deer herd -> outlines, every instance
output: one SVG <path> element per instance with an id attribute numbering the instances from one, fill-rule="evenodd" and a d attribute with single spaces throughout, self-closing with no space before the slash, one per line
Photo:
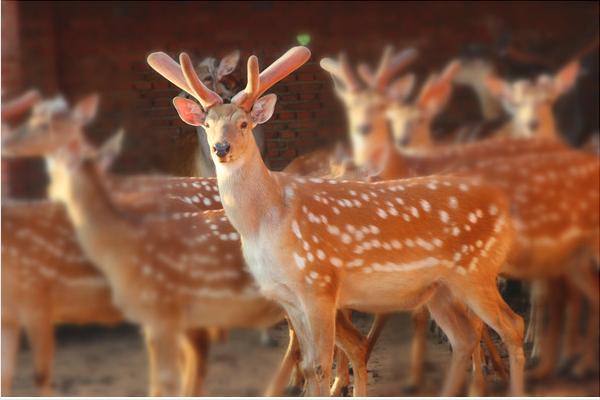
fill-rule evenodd
<path id="1" fill-rule="evenodd" d="M 119 132 L 97 149 L 86 140 L 84 127 L 96 117 L 99 97 L 92 94 L 71 106 L 62 98 L 42 100 L 37 92 L 28 92 L 2 107 L 2 157 L 44 157 L 49 178 L 48 200 L 2 200 L 2 395 L 11 393 L 21 331 L 25 331 L 32 349 L 36 384 L 41 394 L 50 394 L 55 325 L 132 322 L 142 327 L 148 352 L 150 395 L 201 395 L 209 345 L 214 333 L 242 327 L 263 330 L 286 319 L 290 327 L 286 354 L 265 395 L 280 395 L 295 371 L 309 396 L 339 395 L 350 382 L 351 364 L 353 395 L 367 396 L 367 361 L 389 313 L 410 310 L 415 323 L 408 383 L 415 389 L 423 384 L 427 321 L 431 318 L 447 337 L 453 352 L 440 393 L 448 396 L 464 394 L 469 365 L 471 372 L 468 394 L 485 394 L 484 343 L 498 372 L 508 379 L 510 395 L 523 395 L 525 378 L 545 378 L 567 361 L 579 375 L 598 368 L 600 227 L 599 182 L 600 163 L 598 155 L 568 147 L 557 130 L 551 104 L 576 83 L 579 65 L 575 60 L 553 75 L 507 83 L 488 68 L 455 60 L 427 79 L 417 91 L 417 78 L 411 74 L 399 75 L 418 57 L 415 48 L 398 52 L 387 46 L 376 70 L 364 63 L 353 68 L 345 55 L 320 60 L 347 112 L 349 147 L 316 150 L 293 161 L 282 173 L 268 170 L 261 156 L 262 135 L 252 134 L 274 114 L 277 96 L 265 92 L 309 61 L 311 51 L 301 46 L 290 49 L 261 72 L 255 55 L 247 59 L 247 85 L 242 89 L 230 75 L 239 61 L 239 51 L 218 62 L 209 58 L 195 68 L 189 56 L 181 52 L 178 62 L 162 51 L 148 55 L 149 66 L 183 92 L 172 103 L 182 121 L 197 128 L 201 136 L 196 177 L 156 175 L 118 176 L 108 172 L 123 143 L 124 132 Z M 470 85 L 481 99 L 498 102 L 496 107 L 482 104 L 485 114 L 503 107 L 509 118 L 489 138 L 458 143 L 439 143 L 431 132 L 432 121 L 449 102 L 454 84 Z M 524 321 L 503 299 L 496 284 L 501 276 L 530 284 L 531 307 L 526 335 Z M 352 324 L 352 310 L 376 315 L 367 337 Z M 538 364 L 525 375 L 524 341 L 533 342 Z M 508 355 L 508 374 L 488 330 L 496 331 Z"/>

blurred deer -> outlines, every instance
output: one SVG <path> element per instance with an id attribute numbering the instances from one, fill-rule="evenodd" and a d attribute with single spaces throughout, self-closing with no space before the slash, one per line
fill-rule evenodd
<path id="1" fill-rule="evenodd" d="M 534 80 L 519 80 L 509 83 L 494 75 L 488 76 L 486 80 L 487 88 L 492 95 L 499 99 L 505 110 L 510 116 L 510 121 L 507 128 L 495 133 L 499 135 L 520 136 L 530 137 L 535 136 L 541 136 L 549 138 L 560 139 L 560 135 L 557 131 L 552 107 L 558 98 L 574 86 L 579 72 L 579 64 L 576 60 L 565 66 L 553 76 L 545 74 L 539 76 Z"/>
<path id="2" fill-rule="evenodd" d="M 178 385 L 181 393 L 200 393 L 202 380 L 187 375 L 198 369 L 205 369 L 195 350 L 198 329 L 215 326 L 224 328 L 269 326 L 283 318 L 280 308 L 260 295 L 246 271 L 239 248 L 238 235 L 233 229 L 222 211 L 168 213 L 161 216 L 124 208 L 108 192 L 102 170 L 104 154 L 89 147 L 81 132 L 82 126 L 92 120 L 97 108 L 97 98 L 93 96 L 80 101 L 71 111 L 50 114 L 50 120 L 31 120 L 27 129 L 19 131 L 3 142 L 3 154 L 11 156 L 45 155 L 48 159 L 51 182 L 49 193 L 52 198 L 65 203 L 69 217 L 74 223 L 77 238 L 85 252 L 106 276 L 113 290 L 113 300 L 127 319 L 140 323 L 144 328 L 149 351 L 151 379 L 157 385 L 150 390 L 154 395 L 176 393 Z M 358 360 L 352 352 L 356 344 L 341 322 L 338 326 L 338 338 L 343 349 L 348 351 L 354 366 Z M 204 197 L 204 180 L 199 178 L 190 182 L 195 191 L 193 198 Z M 178 374 L 178 348 L 182 348 L 187 371 Z M 109 141 L 105 148 L 117 148 L 121 139 L 120 134 Z M 184 379 L 179 386 L 175 379 L 182 374 Z M 282 368 L 278 375 L 290 372 Z M 275 378 L 284 381 L 285 375 Z M 128 199 L 135 204 L 135 196 Z"/>
<path id="3" fill-rule="evenodd" d="M 565 194 L 564 203 L 576 202 L 585 197 L 585 204 L 597 204 L 597 195 L 594 191 L 597 184 L 597 160 L 578 153 L 572 153 L 564 146 L 554 140 L 540 139 L 496 139 L 460 146 L 444 146 L 436 147 L 434 152 L 429 152 L 414 154 L 392 150 L 393 145 L 389 140 L 389 135 L 374 135 L 367 138 L 373 142 L 366 146 L 359 146 L 364 155 L 358 160 L 380 159 L 378 169 L 380 179 L 390 179 L 417 174 L 426 174 L 438 172 L 450 173 L 462 170 L 470 172 L 503 188 L 509 181 L 514 187 L 508 191 L 513 203 L 537 204 L 541 201 L 532 193 L 525 195 L 514 191 L 516 187 L 540 187 L 546 182 L 544 178 L 519 174 L 520 168 L 515 159 L 520 156 L 519 164 L 527 165 L 527 171 L 532 171 L 528 164 L 539 155 L 545 159 L 544 165 L 534 170 L 543 176 L 550 169 L 552 177 L 560 173 L 564 180 L 571 182 L 574 178 L 563 170 L 565 160 L 571 158 L 584 165 L 581 179 L 585 194 Z M 591 218 L 592 223 L 583 234 L 575 236 L 575 242 L 588 249 L 596 234 L 593 225 L 595 214 Z M 564 244 L 563 268 L 568 268 L 570 259 L 578 254 L 570 244 Z M 564 214 L 560 216 L 553 214 L 553 218 L 562 218 L 562 228 L 566 233 L 576 223 L 569 220 L 569 216 Z M 536 217 L 517 224 L 517 231 L 525 231 L 525 224 L 540 225 Z M 570 273 L 576 281 L 582 276 L 590 276 L 580 268 L 574 268 Z M 593 290 L 578 287 L 588 295 L 592 304 L 597 304 L 597 296 L 592 296 Z M 545 271 L 540 269 L 538 273 L 550 276 L 555 272 L 553 267 Z M 549 199 L 544 199 L 547 209 L 552 209 L 555 202 Z M 518 249 L 514 252 L 529 251 L 542 252 L 531 246 L 529 249 Z M 547 233 L 558 228 L 547 222 Z M 505 175 L 501 178 L 496 175 L 496 170 L 502 170 Z M 523 268 L 531 269 L 532 266 L 523 265 Z M 579 213 L 584 213 L 588 210 L 580 210 Z"/>

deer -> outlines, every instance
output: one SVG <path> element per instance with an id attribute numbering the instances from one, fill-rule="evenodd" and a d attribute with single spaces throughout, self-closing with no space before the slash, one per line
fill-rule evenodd
<path id="1" fill-rule="evenodd" d="M 102 173 L 102 155 L 86 143 L 81 132 L 82 126 L 93 120 L 97 107 L 97 96 L 82 99 L 69 113 L 55 114 L 50 124 L 40 124 L 11 137 L 3 142 L 3 154 L 7 156 L 46 156 L 49 160 L 50 198 L 65 204 L 68 217 L 73 223 L 78 243 L 89 258 L 103 272 L 112 289 L 112 301 L 127 319 L 142 324 L 149 347 L 151 382 L 157 382 L 153 395 L 177 393 L 178 348 L 183 347 L 187 364 L 205 370 L 189 342 L 196 337 L 199 328 L 217 326 L 227 328 L 269 326 L 283 319 L 283 312 L 278 305 L 260 295 L 244 263 L 239 244 L 239 237 L 221 210 L 186 212 L 156 216 L 137 213 L 121 208 L 109 192 Z M 360 336 L 339 317 L 337 341 L 358 371 Z M 184 393 L 200 393 L 201 387 L 190 388 L 185 385 L 201 386 L 202 382 L 185 377 L 180 391 Z M 274 382 L 284 383 L 286 370 L 282 368 Z M 118 135 L 106 145 L 111 148 L 123 138 Z M 61 132 L 48 132 L 60 126 Z M 179 228 L 184 226 L 187 234 L 177 236 L 184 232 Z M 358 386 L 367 387 L 365 381 Z"/>
<path id="2" fill-rule="evenodd" d="M 498 157 L 510 157 L 535 152 L 547 152 L 564 150 L 565 146 L 552 140 L 540 138 L 496 138 L 460 146 L 437 146 L 434 154 L 426 148 L 405 150 L 396 146 L 399 152 L 386 150 L 395 145 L 388 140 L 391 136 L 390 127 L 399 126 L 392 120 L 390 125 L 386 123 L 396 106 L 396 101 L 408 97 L 415 80 L 411 75 L 397 79 L 387 86 L 372 86 L 372 73 L 367 72 L 363 85 L 356 77 L 346 58 L 342 56 L 335 60 L 327 58 L 321 61 L 321 67 L 331 74 L 334 82 L 334 88 L 339 97 L 355 97 L 372 98 L 371 102 L 388 105 L 368 112 L 365 104 L 344 102 L 350 123 L 353 115 L 368 115 L 365 125 L 380 127 L 366 135 L 351 129 L 350 134 L 354 153 L 359 154 L 358 161 L 367 165 L 355 165 L 352 174 L 354 180 L 373 175 L 384 180 L 417 175 L 423 175 L 443 172 L 459 166 L 469 165 L 477 160 Z M 420 97 L 425 100 L 422 104 L 432 110 L 439 109 L 447 100 L 451 88 L 450 79 L 455 73 L 457 63 L 451 62 L 441 76 L 448 79 L 440 79 L 433 75 Z M 419 339 L 413 346 L 413 361 L 407 388 L 412 389 L 420 386 L 422 378 L 424 339 Z M 427 317 L 417 313 L 414 318 L 417 339 L 425 337 Z M 377 163 L 379 170 L 369 167 L 376 154 L 386 154 L 385 162 Z M 358 71 L 361 79 L 369 69 L 367 65 L 359 65 Z M 497 366 L 499 358 L 492 353 L 492 360 Z M 349 168 L 341 168 L 340 176 L 347 172 Z M 483 389 L 472 387 L 470 391 L 479 392 Z M 379 68 L 386 58 L 382 57 Z M 489 338 L 483 337 L 489 344 Z M 374 327 L 375 332 L 381 329 Z"/>
<path id="3" fill-rule="evenodd" d="M 485 83 L 490 93 L 500 101 L 504 109 L 510 116 L 510 121 L 506 129 L 502 129 L 494 135 L 524 136 L 528 137 L 536 135 L 558 140 L 562 140 L 555 124 L 552 107 L 557 99 L 572 88 L 576 82 L 581 64 L 577 61 L 571 61 L 553 76 L 546 74 L 539 75 L 535 80 L 519 80 L 509 83 L 493 74 L 487 77 Z"/>
<path id="4" fill-rule="evenodd" d="M 20 332 L 24 328 L 32 346 L 37 386 L 40 393 L 46 395 L 51 393 L 51 370 L 54 348 L 53 326 L 62 323 L 96 323 L 114 325 L 124 319 L 112 304 L 109 287 L 104 277 L 87 259 L 77 244 L 72 226 L 62 205 L 49 201 L 15 201 L 6 199 L 2 207 L 4 240 L 2 245 L 3 273 L 3 357 L 2 380 L 3 394 L 8 395 L 11 390 Z M 111 182 L 122 205 L 137 212 L 187 214 L 198 210 L 199 205 L 208 209 L 215 199 L 216 187 L 205 182 L 188 182 L 184 179 L 166 182 L 164 177 L 145 176 L 125 179 L 113 177 Z M 41 103 L 39 93 L 30 91 L 14 104 L 24 104 L 24 99 L 30 99 L 29 106 L 36 105 L 30 119 L 36 123 L 47 123 L 52 110 L 57 113 L 65 106 L 59 98 Z M 109 144 L 100 149 L 103 170 L 108 169 L 119 150 Z M 169 183 L 165 188 L 177 193 L 174 199 L 164 198 L 172 194 L 163 195 L 163 201 L 154 200 L 159 185 Z M 203 338 L 203 332 L 190 332 L 195 342 Z M 135 200 L 132 195 L 142 188 L 145 195 Z M 193 195 L 184 191 L 196 185 Z M 206 201 L 197 201 L 199 190 Z M 194 370 L 190 370 L 186 379 L 193 379 Z M 3 132 L 4 138 L 10 142 L 10 133 Z M 8 110 L 2 108 L 3 116 L 9 115 Z M 19 114 L 27 110 L 21 105 Z M 151 370 L 151 377 L 157 375 Z"/>
<path id="5" fill-rule="evenodd" d="M 477 321 L 464 308 L 469 309 L 498 332 L 508 347 L 511 367 L 511 393 L 516 394 L 522 392 L 522 373 L 524 358 L 522 347 L 523 322 L 503 301 L 496 288 L 495 277 L 510 246 L 512 230 L 503 196 L 497 190 L 465 178 L 450 178 L 441 182 L 431 178 L 425 178 L 373 183 L 302 178 L 270 171 L 264 165 L 250 131 L 255 125 L 266 122 L 274 111 L 276 95 L 259 96 L 309 59 L 310 51 L 302 46 L 291 49 L 259 74 L 257 57 L 248 58 L 248 85 L 227 104 L 214 92 L 204 86 L 194 73 L 189 57 L 183 52 L 180 56 L 180 65 L 162 52 L 149 55 L 148 63 L 173 84 L 193 94 L 196 100 L 174 99 L 174 105 L 181 119 L 188 124 L 205 128 L 216 167 L 219 190 L 226 215 L 241 237 L 244 256 L 262 294 L 284 307 L 297 335 L 302 356 L 301 367 L 308 384 L 309 395 L 323 395 L 328 393 L 332 360 L 336 313 L 338 309 L 349 308 L 370 312 L 413 309 L 425 304 L 449 336 L 454 349 L 450 371 L 443 392 L 454 392 L 461 382 L 465 367 L 475 346 Z M 456 196 L 462 206 L 452 213 L 457 222 L 469 226 L 468 242 L 480 240 L 488 245 L 484 256 L 461 255 L 461 244 L 446 235 L 430 237 L 433 231 L 442 233 L 443 228 L 432 210 L 447 209 L 447 196 Z M 407 222 L 403 216 L 416 223 L 405 225 L 409 232 L 398 232 L 398 223 Z M 454 254 L 460 254 L 460 260 L 454 261 Z M 481 224 L 472 226 L 473 218 Z"/>
<path id="6" fill-rule="evenodd" d="M 25 330 L 31 347 L 35 366 L 35 382 L 41 395 L 51 395 L 51 368 L 55 346 L 53 329 L 55 325 L 65 323 L 83 324 L 96 323 L 110 326 L 122 322 L 123 316 L 112 304 L 109 284 L 82 253 L 75 239 L 71 225 L 61 205 L 47 201 L 5 201 L 2 205 L 2 387 L 3 395 L 10 395 L 21 330 Z"/>
<path id="7" fill-rule="evenodd" d="M 385 135 L 374 135 L 369 137 L 371 142 L 360 147 L 359 151 L 363 152 L 362 159 L 369 159 L 369 149 L 383 148 L 387 158 L 383 161 L 379 175 L 380 179 L 392 179 L 413 174 L 428 174 L 442 171 L 449 172 L 458 167 L 466 169 L 468 165 L 472 166 L 474 161 L 489 158 L 522 155 L 528 152 L 559 152 L 568 150 L 565 146 L 553 140 L 538 138 L 529 139 L 523 138 L 517 140 L 513 139 L 503 140 L 493 139 L 461 146 L 440 146 L 435 148 L 435 154 L 415 154 L 403 152 L 391 151 L 387 148 L 394 145 L 388 142 L 389 133 Z M 564 165 L 560 163 L 560 158 L 556 158 L 552 166 L 554 170 L 560 171 Z M 584 185 L 591 183 L 593 189 L 593 168 L 587 178 L 592 180 Z M 499 158 L 498 161 L 506 163 L 513 162 L 513 160 Z M 594 160 L 589 158 L 585 160 L 593 166 Z M 333 61 L 329 60 L 324 64 L 326 68 Z M 527 177 L 519 177 L 522 182 Z M 565 179 L 572 179 L 569 175 Z M 488 166 L 491 172 L 493 168 Z M 537 187 L 541 183 L 535 183 Z"/>
<path id="8" fill-rule="evenodd" d="M 460 79 L 455 79 L 456 82 L 471 85 L 478 95 L 484 113 L 497 103 L 501 104 L 510 117 L 509 123 L 494 133 L 497 136 L 539 136 L 562 141 L 560 134 L 556 128 L 554 119 L 553 106 L 557 99 L 572 88 L 576 82 L 580 68 L 579 61 L 571 61 L 553 76 L 545 74 L 539 76 L 534 80 L 518 80 L 513 83 L 506 82 L 497 76 L 489 65 L 478 60 L 471 63 L 468 69 L 460 73 Z M 526 335 L 526 342 L 533 342 L 533 355 L 538 359 L 543 352 L 540 348 L 538 339 L 542 334 L 542 324 L 541 319 L 544 312 L 544 305 L 548 301 L 547 296 L 548 291 L 542 282 L 532 284 L 531 296 L 530 321 Z M 568 320 L 576 323 L 577 319 L 574 315 L 578 307 L 576 299 L 568 295 L 570 307 L 575 307 L 572 311 L 567 312 Z M 576 353 L 574 345 L 567 345 L 565 352 L 565 359 L 570 360 L 574 358 Z M 569 332 L 574 332 L 576 328 L 567 323 L 565 330 Z M 576 338 L 569 338 L 566 343 L 578 341 Z"/>

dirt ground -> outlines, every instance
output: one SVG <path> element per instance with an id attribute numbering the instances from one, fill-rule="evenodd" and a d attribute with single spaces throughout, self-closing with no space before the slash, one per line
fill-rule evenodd
<path id="1" fill-rule="evenodd" d="M 55 396 L 143 396 L 147 394 L 147 359 L 138 329 L 131 326 L 122 326 L 117 328 L 64 328 L 59 331 L 58 346 L 55 362 L 54 381 Z M 211 350 L 206 383 L 206 394 L 217 396 L 256 396 L 261 394 L 266 387 L 284 353 L 287 337 L 287 327 L 281 324 L 270 331 L 277 342 L 277 346 L 269 347 L 260 344 L 259 332 L 247 330 L 231 332 L 226 342 L 214 345 Z M 393 396 L 406 395 L 402 388 L 409 367 L 409 342 L 412 331 L 410 317 L 404 314 L 394 316 L 387 324 L 369 362 L 369 380 L 368 395 L 373 396 Z M 544 382 L 529 384 L 527 390 L 529 395 L 544 396 L 600 396 L 599 376 L 583 380 L 571 380 L 555 377 Z M 415 396 L 436 395 L 439 389 L 450 358 L 449 345 L 441 342 L 431 333 L 428 342 L 426 384 Z M 22 346 L 14 386 L 14 395 L 25 396 L 36 394 L 32 378 L 33 374 L 31 356 L 27 346 Z M 506 393 L 506 386 L 493 376 L 487 376 L 490 395 L 502 395 Z M 358 326 L 366 330 L 369 319 L 359 315 L 356 320 Z"/>

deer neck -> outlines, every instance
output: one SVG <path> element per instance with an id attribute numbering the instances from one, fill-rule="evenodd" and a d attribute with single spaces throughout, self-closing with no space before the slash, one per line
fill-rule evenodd
<path id="1" fill-rule="evenodd" d="M 410 147 L 416 149 L 422 150 L 431 148 L 433 146 L 432 135 L 430 127 L 431 125 L 431 121 L 429 118 L 425 118 L 417 123 L 414 129 L 415 129 L 414 133 L 413 133 Z"/>
<path id="2" fill-rule="evenodd" d="M 266 221 L 275 219 L 281 215 L 283 204 L 282 190 L 275 174 L 268 170 L 263 161 L 256 145 L 253 141 L 240 159 L 224 164 L 216 162 L 216 171 L 219 190 L 224 209 L 231 223 L 243 238 L 253 237 L 259 234 L 261 229 Z"/>
<path id="3" fill-rule="evenodd" d="M 104 252 L 108 246 L 120 241 L 126 228 L 126 224 L 122 214 L 118 210 L 112 202 L 99 174 L 94 165 L 90 163 L 85 163 L 68 176 L 64 186 L 64 195 L 63 200 L 67 211 L 82 246 L 88 255 L 94 251 Z"/>
<path id="4" fill-rule="evenodd" d="M 560 137 L 556 127 L 553 110 L 552 103 L 546 102 L 540 109 L 539 121 L 540 125 L 539 130 L 539 137 L 550 139 L 560 139 Z"/>

